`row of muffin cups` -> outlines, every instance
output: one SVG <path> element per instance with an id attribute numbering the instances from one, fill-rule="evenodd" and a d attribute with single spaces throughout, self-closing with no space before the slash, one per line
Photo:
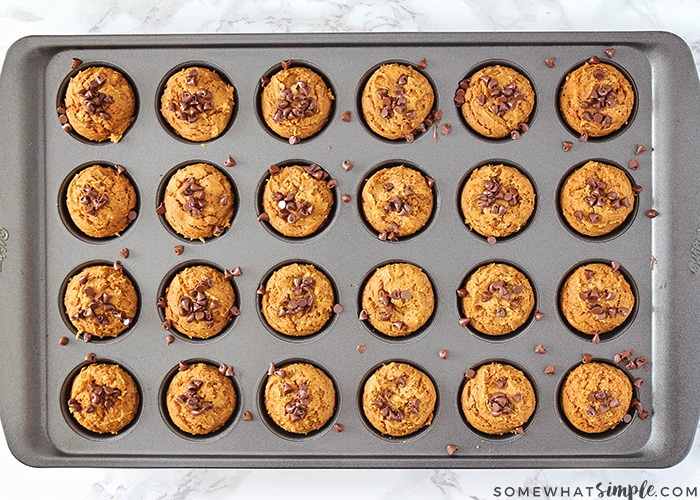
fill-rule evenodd
<path id="1" fill-rule="evenodd" d="M 335 317 L 345 312 L 347 306 L 341 305 L 337 285 L 326 270 L 310 262 L 295 260 L 278 264 L 266 273 L 255 292 L 257 312 L 261 323 L 273 336 L 288 342 L 307 341 L 318 338 L 332 329 Z M 223 270 L 211 262 L 188 261 L 172 269 L 162 281 L 153 308 L 158 314 L 163 327 L 185 341 L 198 342 L 218 338 L 230 330 L 240 314 L 240 294 L 233 280 L 243 272 L 238 268 Z M 480 340 L 491 342 L 509 341 L 525 332 L 533 322 L 541 320 L 545 315 L 538 309 L 537 291 L 530 276 L 517 265 L 506 261 L 490 261 L 477 264 L 461 280 L 455 291 L 455 323 Z M 638 307 L 636 284 L 629 274 L 617 261 L 585 261 L 577 264 L 564 274 L 557 288 L 557 311 L 561 321 L 571 333 L 584 340 L 599 343 L 618 337 L 633 323 Z M 355 313 L 368 332 L 383 341 L 398 342 L 415 339 L 428 331 L 437 314 L 438 298 L 434 281 L 424 269 L 410 262 L 395 260 L 374 266 L 364 277 L 359 287 Z M 73 333 L 87 341 L 105 342 L 128 333 L 138 321 L 142 307 L 137 283 L 119 261 L 113 264 L 97 261 L 83 264 L 71 271 L 61 285 L 59 306 L 64 323 Z"/>
<path id="2" fill-rule="evenodd" d="M 194 358 L 182 361 L 165 373 L 158 390 L 159 412 L 167 427 L 184 439 L 205 440 L 222 438 L 235 425 L 257 419 L 250 410 L 244 409 L 243 398 L 234 367 L 208 359 Z M 333 430 L 343 432 L 346 428 L 338 418 L 340 403 L 339 384 L 330 370 L 315 361 L 294 357 L 261 367 L 256 399 L 258 415 L 269 430 L 280 438 L 303 441 Z M 644 421 L 649 414 L 638 400 L 637 392 L 643 381 L 616 365 L 630 358 L 606 360 L 584 354 L 580 362 L 570 367 L 558 381 L 556 389 L 556 409 L 561 421 L 573 434 L 588 440 L 606 440 L 621 434 L 637 414 Z M 540 406 L 539 390 L 531 374 L 519 364 L 503 359 L 488 359 L 472 365 L 457 379 L 454 409 L 465 426 L 475 437 L 497 443 L 524 436 L 535 420 Z M 386 441 L 404 442 L 424 435 L 439 416 L 441 407 L 440 392 L 433 376 L 424 367 L 406 359 L 388 359 L 371 367 L 359 381 L 356 399 L 362 422 L 371 433 Z M 61 389 L 62 414 L 71 428 L 87 439 L 109 439 L 110 435 L 124 435 L 138 423 L 144 401 L 138 380 L 124 364 L 89 353 L 85 362 L 75 367 L 66 378 Z"/>
<path id="3" fill-rule="evenodd" d="M 353 197 L 348 194 L 337 195 L 338 183 L 318 164 L 303 160 L 290 160 L 270 166 L 257 185 L 257 219 L 272 234 L 288 242 L 302 241 L 323 231 L 333 218 L 339 202 L 350 203 Z M 624 168 L 608 160 L 592 159 L 578 163 L 567 170 L 558 184 L 556 202 L 559 219 L 569 232 L 587 241 L 606 241 L 619 235 L 630 226 L 638 210 L 636 199 L 642 189 Z M 220 167 L 209 162 L 189 161 L 175 166 L 163 178 L 157 190 L 158 204 L 155 210 L 166 230 L 180 240 L 206 242 L 226 234 L 239 210 L 239 195 L 233 178 Z M 124 233 L 138 217 L 141 206 L 138 191 L 132 178 L 122 165 L 103 162 L 89 162 L 77 167 L 66 176 L 59 191 L 58 207 L 62 221 L 69 231 L 84 242 L 108 241 Z M 434 179 L 411 161 L 391 160 L 373 166 L 360 183 L 355 194 L 361 219 L 368 230 L 385 242 L 404 240 L 422 233 L 435 220 L 438 192 Z M 459 182 L 457 209 L 470 233 L 492 244 L 523 232 L 532 220 L 537 206 L 537 196 L 534 181 L 524 168 L 511 162 L 488 160 L 468 170 Z"/>
<path id="4" fill-rule="evenodd" d="M 394 60 L 383 62 L 370 69 L 361 79 L 356 92 L 357 109 L 361 111 L 360 122 L 369 133 L 382 140 L 412 142 L 427 131 L 441 120 L 435 83 L 420 64 Z M 535 116 L 536 96 L 531 79 L 521 67 L 511 62 L 490 60 L 480 63 L 471 68 L 450 92 L 465 129 L 477 137 L 488 140 L 517 139 L 531 128 Z M 236 89 L 222 70 L 208 63 L 190 62 L 179 65 L 168 72 L 159 85 L 155 104 L 157 116 L 164 129 L 175 138 L 189 142 L 210 141 L 224 134 L 235 121 L 238 99 Z M 636 113 L 637 102 L 634 82 L 624 69 L 611 61 L 602 62 L 594 55 L 590 60 L 577 63 L 564 74 L 558 87 L 555 109 L 564 128 L 584 140 L 613 136 L 630 125 Z M 271 136 L 294 144 L 318 134 L 329 124 L 335 112 L 335 91 L 329 77 L 315 65 L 300 61 L 283 61 L 263 74 L 256 88 L 255 108 L 258 120 Z M 138 98 L 133 81 L 123 70 L 106 63 L 79 64 L 65 79 L 60 87 L 57 102 L 60 123 L 66 131 L 87 142 L 110 140 L 117 143 L 135 120 L 138 108 Z M 347 111 L 342 120 L 351 121 Z"/>

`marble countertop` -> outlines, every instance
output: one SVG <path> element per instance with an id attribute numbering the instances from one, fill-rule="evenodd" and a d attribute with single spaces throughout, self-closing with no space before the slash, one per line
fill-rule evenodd
<path id="1" fill-rule="evenodd" d="M 587 0 L 563 0 L 496 2 L 468 0 L 401 1 L 325 0 L 218 0 L 107 0 L 88 2 L 76 0 L 4 0 L 0 6 L 0 62 L 10 44 L 21 37 L 38 34 L 303 32 L 396 31 L 459 31 L 660 30 L 674 32 L 685 40 L 693 51 L 696 67 L 700 67 L 700 0 Z M 10 454 L 4 435 L 0 433 L 0 482 L 4 498 L 100 499 L 171 498 L 175 499 L 288 497 L 323 498 L 599 498 L 596 486 L 622 485 L 653 486 L 658 497 L 698 498 L 700 488 L 700 435 L 696 435 L 690 454 L 677 466 L 661 470 L 533 470 L 293 470 L 115 469 L 34 469 L 23 465 Z M 518 495 L 518 488 L 527 488 L 527 494 Z M 558 488 L 556 494 L 543 488 Z M 4 385 L 2 397 L 10 390 Z"/>

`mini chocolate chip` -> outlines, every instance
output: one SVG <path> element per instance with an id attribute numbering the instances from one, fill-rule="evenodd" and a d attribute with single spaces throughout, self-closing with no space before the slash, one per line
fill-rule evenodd
<path id="1" fill-rule="evenodd" d="M 620 263 L 616 261 L 611 261 L 611 266 L 612 272 L 617 272 L 620 268 Z"/>
<path id="2" fill-rule="evenodd" d="M 518 140 L 521 136 L 520 132 L 517 130 L 512 130 L 510 133 L 511 139 L 516 140 Z"/>
<path id="3" fill-rule="evenodd" d="M 555 62 L 556 58 L 554 57 L 550 57 L 545 59 L 545 64 L 550 68 L 554 68 L 555 66 Z"/>
<path id="4" fill-rule="evenodd" d="M 598 64 L 600 61 L 599 57 L 595 55 L 594 55 L 587 61 L 591 64 Z"/>
<path id="5" fill-rule="evenodd" d="M 342 313 L 344 309 L 342 305 L 338 303 L 333 306 L 333 312 L 336 314 L 340 314 Z"/>
<path id="6" fill-rule="evenodd" d="M 654 218 L 658 216 L 659 214 L 660 213 L 656 210 L 654 209 L 650 209 L 646 211 L 645 214 L 648 218 Z"/>
<path id="7" fill-rule="evenodd" d="M 635 159 L 631 159 L 629 163 L 629 168 L 632 170 L 638 170 L 640 166 L 639 162 Z"/>
<path id="8" fill-rule="evenodd" d="M 71 70 L 73 70 L 80 66 L 83 62 L 81 59 L 73 57 L 71 60 Z"/>
<path id="9" fill-rule="evenodd" d="M 59 345 L 62 346 L 66 346 L 69 342 L 69 338 L 65 336 L 62 336 L 59 340 Z"/>
<path id="10" fill-rule="evenodd" d="M 563 141 L 563 146 L 562 148 L 564 152 L 568 152 L 572 149 L 573 145 L 573 142 L 569 141 Z"/>
<path id="11" fill-rule="evenodd" d="M 245 421 L 251 421 L 253 420 L 253 416 L 251 412 L 247 410 L 243 412 L 243 417 L 241 418 Z"/>
<path id="12" fill-rule="evenodd" d="M 639 155 L 643 153 L 647 150 L 643 145 L 639 144 L 638 144 L 635 151 L 635 155 Z"/>
<path id="13" fill-rule="evenodd" d="M 129 249 L 125 247 L 126 248 L 122 248 L 119 252 L 119 254 L 122 258 L 127 259 L 129 256 Z"/>
<path id="14" fill-rule="evenodd" d="M 257 220 L 257 222 L 268 222 L 269 220 L 269 216 L 266 212 L 262 212 L 258 215 Z"/>
<path id="15" fill-rule="evenodd" d="M 168 345 L 172 344 L 175 340 L 175 336 L 172 334 L 168 333 L 166 336 L 166 345 Z"/>
<path id="16" fill-rule="evenodd" d="M 439 351 L 439 357 L 442 359 L 447 359 L 448 357 L 448 353 L 447 349 L 444 349 L 444 348 Z"/>
<path id="17" fill-rule="evenodd" d="M 341 196 L 341 200 L 345 203 L 347 203 L 351 201 L 352 200 L 352 196 L 348 194 L 342 194 Z"/>
<path id="18" fill-rule="evenodd" d="M 447 445 L 446 450 L 449 456 L 450 455 L 451 456 L 458 452 L 459 452 L 460 448 L 456 445 L 450 444 L 451 445 Z"/>
<path id="19" fill-rule="evenodd" d="M 333 189 L 337 187 L 338 185 L 338 184 L 337 180 L 333 179 L 331 179 L 326 183 L 326 187 L 330 189 Z"/>
<path id="20" fill-rule="evenodd" d="M 354 166 L 348 159 L 342 161 L 342 167 L 346 172 L 350 171 L 353 167 Z"/>
<path id="21" fill-rule="evenodd" d="M 95 363 L 97 358 L 95 354 L 93 353 L 87 353 L 84 360 L 90 363 Z"/>
<path id="22" fill-rule="evenodd" d="M 262 283 L 255 292 L 259 295 L 265 295 L 266 291 L 265 287 Z"/>
<path id="23" fill-rule="evenodd" d="M 362 343 L 358 345 L 356 349 L 359 354 L 364 354 L 362 353 L 366 352 L 367 347 L 365 343 Z"/>
<path id="24" fill-rule="evenodd" d="M 452 125 L 449 123 L 445 123 L 441 128 L 441 134 L 445 136 L 449 134 L 450 133 L 452 129 Z"/>
<path id="25" fill-rule="evenodd" d="M 555 374 L 555 369 L 553 365 L 549 365 L 544 369 L 544 373 L 550 375 L 550 376 L 554 376 Z"/>
<path id="26" fill-rule="evenodd" d="M 604 49 L 603 51 L 606 55 L 609 58 L 613 58 L 615 53 L 615 49 L 613 48 L 606 48 L 608 49 Z"/>
<path id="27" fill-rule="evenodd" d="M 536 321 L 538 321 L 542 320 L 545 316 L 545 314 L 538 310 L 537 309 L 534 313 L 534 317 Z"/>
<path id="28" fill-rule="evenodd" d="M 643 187 L 640 185 L 633 185 L 632 188 L 633 193 L 636 197 L 637 196 L 643 191 Z"/>
<path id="29" fill-rule="evenodd" d="M 595 334 L 592 339 L 592 343 L 595 344 L 599 344 L 601 342 L 599 334 Z"/>
<path id="30" fill-rule="evenodd" d="M 422 57 L 417 64 L 417 67 L 420 69 L 425 69 L 427 66 L 427 62 L 425 57 Z"/>
<path id="31" fill-rule="evenodd" d="M 496 244 L 497 240 L 494 236 L 489 236 L 487 239 L 487 243 L 490 245 L 494 245 Z"/>
<path id="32" fill-rule="evenodd" d="M 289 144 L 294 145 L 298 144 L 300 141 L 300 140 L 297 136 L 293 135 L 289 137 Z"/>
<path id="33" fill-rule="evenodd" d="M 113 264 L 113 267 L 115 271 L 121 271 L 123 268 L 123 266 L 119 260 L 115 260 Z"/>
<path id="34" fill-rule="evenodd" d="M 368 319 L 369 317 L 369 315 L 367 311 L 363 309 L 363 310 L 360 311 L 359 315 L 359 319 L 362 321 L 364 321 Z"/>
<path id="35" fill-rule="evenodd" d="M 177 255 L 181 255 L 184 251 L 184 245 L 175 245 L 173 248 L 175 254 Z"/>
<path id="36" fill-rule="evenodd" d="M 161 215 L 165 214 L 166 210 L 165 206 L 163 202 L 162 202 L 157 206 L 156 211 L 157 215 Z"/>
<path id="37" fill-rule="evenodd" d="M 623 422 L 626 423 L 630 423 L 632 419 L 632 415 L 628 414 L 625 414 L 623 418 Z"/>
<path id="38" fill-rule="evenodd" d="M 467 380 L 472 379 L 476 376 L 476 372 L 472 369 L 468 369 L 465 373 L 465 377 Z"/>
<path id="39" fill-rule="evenodd" d="M 170 330 L 172 327 L 172 321 L 169 319 L 167 319 L 161 322 L 162 327 L 163 325 L 164 330 Z"/>
<path id="40" fill-rule="evenodd" d="M 547 349 L 541 344 L 538 344 L 536 347 L 534 352 L 539 354 L 543 354 L 547 353 Z"/>
<path id="41" fill-rule="evenodd" d="M 582 132 L 579 137 L 579 140 L 582 142 L 587 142 L 589 137 L 588 133 L 586 132 Z"/>
<path id="42" fill-rule="evenodd" d="M 281 65 L 283 70 L 286 70 L 290 68 L 292 64 L 292 61 L 290 60 L 285 60 L 280 62 Z"/>
<path id="43" fill-rule="evenodd" d="M 589 363 L 592 361 L 593 357 L 592 355 L 588 353 L 584 353 L 582 356 L 582 362 L 585 364 Z"/>

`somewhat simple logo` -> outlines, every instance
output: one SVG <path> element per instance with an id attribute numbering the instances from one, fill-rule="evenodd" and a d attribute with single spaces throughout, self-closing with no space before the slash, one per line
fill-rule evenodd
<path id="1" fill-rule="evenodd" d="M 691 258 L 689 262 L 689 268 L 691 272 L 695 274 L 700 272 L 700 226 L 697 230 L 697 235 L 691 246 Z"/>
<path id="2" fill-rule="evenodd" d="M 2 266 L 4 261 L 7 254 L 7 242 L 9 238 L 9 232 L 4 228 L 0 226 L 0 272 L 2 272 Z"/>

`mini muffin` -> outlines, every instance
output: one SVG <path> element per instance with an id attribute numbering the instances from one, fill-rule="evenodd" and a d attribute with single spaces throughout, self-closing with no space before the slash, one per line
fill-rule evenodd
<path id="1" fill-rule="evenodd" d="M 66 204 L 71 219 L 78 229 L 88 236 L 96 238 L 104 238 L 119 235 L 137 216 L 135 209 L 137 199 L 134 188 L 128 178 L 117 169 L 98 165 L 94 165 L 79 171 L 71 181 L 67 189 Z"/>
<path id="2" fill-rule="evenodd" d="M 590 362 L 578 366 L 567 375 L 561 393 L 561 405 L 567 420 L 577 429 L 586 433 L 593 434 L 604 432 L 615 428 L 624 418 L 630 408 L 633 392 L 632 385 L 628 377 L 622 370 L 606 363 Z"/>
<path id="3" fill-rule="evenodd" d="M 279 368 L 271 366 L 264 392 L 264 402 L 267 413 L 275 424 L 287 432 L 298 434 L 307 434 L 322 428 L 333 416 L 336 405 L 336 393 L 332 380 L 320 369 L 307 363 L 292 363 Z"/>
<path id="4" fill-rule="evenodd" d="M 206 339 L 214 336 L 221 332 L 239 312 L 235 304 L 235 294 L 232 286 L 228 279 L 219 271 L 209 266 L 200 265 L 186 268 L 178 273 L 172 280 L 166 289 L 165 304 L 165 317 L 167 322 L 179 332 L 191 338 Z"/>
<path id="5" fill-rule="evenodd" d="M 167 184 L 162 206 L 165 218 L 172 228 L 179 234 L 192 240 L 196 239 L 203 240 L 215 236 L 219 236 L 231 225 L 234 209 L 234 196 L 231 185 L 227 177 L 211 165 L 203 163 L 197 163 L 180 168 L 170 179 Z"/>
<path id="6" fill-rule="evenodd" d="M 411 168 L 401 165 L 382 169 L 373 174 L 366 182 L 362 191 L 362 207 L 365 219 L 378 232 L 381 239 L 393 241 L 403 237 L 412 235 L 424 227 L 432 214 L 434 203 L 434 196 L 431 188 L 432 180 L 428 181 L 421 173 Z"/>
<path id="7" fill-rule="evenodd" d="M 270 168 L 271 174 L 265 183 L 262 202 L 265 218 L 274 229 L 285 236 L 295 238 L 310 236 L 320 230 L 327 221 L 334 203 L 332 188 L 334 181 L 328 181 L 329 175 L 317 163 L 307 166 L 294 165 L 281 168 L 274 166 Z"/>
<path id="8" fill-rule="evenodd" d="M 93 363 L 83 367 L 72 383 L 68 407 L 71 414 L 81 426 L 93 432 L 101 434 L 107 433 L 116 434 L 133 421 L 139 409 L 140 397 L 137 385 L 128 372 L 116 364 Z"/>
<path id="9" fill-rule="evenodd" d="M 134 285 L 120 266 L 97 265 L 84 268 L 68 281 L 64 298 L 65 312 L 76 329 L 78 336 L 85 335 L 100 337 L 115 337 L 131 326 L 138 310 L 138 296 Z"/>
<path id="10" fill-rule="evenodd" d="M 363 411 L 366 417 L 373 427 L 383 434 L 390 436 L 399 437 L 407 436 L 416 432 L 432 423 L 437 397 L 436 389 L 431 379 L 422 371 L 406 363 L 391 362 L 384 365 L 374 372 L 367 380 L 364 387 L 362 399 Z"/>
<path id="11" fill-rule="evenodd" d="M 329 320 L 335 304 L 335 295 L 330 280 L 320 271 L 310 264 L 300 264 L 294 263 L 283 267 L 275 271 L 270 277 L 265 285 L 265 291 L 262 297 L 262 312 L 268 324 L 275 330 L 281 333 L 292 336 L 305 336 L 318 332 Z"/>
<path id="12" fill-rule="evenodd" d="M 166 395 L 166 406 L 172 422 L 181 430 L 192 435 L 204 435 L 209 434 L 219 429 L 229 421 L 236 407 L 237 397 L 233 382 L 215 367 L 205 363 L 197 363 L 188 366 L 183 370 L 177 372 L 169 384 Z"/>
<path id="13" fill-rule="evenodd" d="M 586 236 L 600 236 L 605 235 L 621 226 L 633 210 L 635 199 L 631 184 L 625 172 L 614 166 L 595 161 L 590 161 L 569 175 L 562 187 L 559 197 L 562 214 L 570 226 L 577 232 Z"/>
<path id="14" fill-rule="evenodd" d="M 634 108 L 635 97 L 633 87 L 627 79 L 617 68 L 610 64 L 589 61 L 568 74 L 560 91 L 559 104 L 562 115 L 567 124 L 578 133 L 585 133 L 592 137 L 602 137 L 618 130 L 626 124 Z"/>
<path id="15" fill-rule="evenodd" d="M 567 278 L 561 290 L 560 303 L 563 314 L 571 326 L 582 333 L 593 335 L 609 332 L 623 324 L 634 307 L 635 298 L 630 285 L 620 271 L 614 269 L 611 265 L 599 263 L 591 263 L 580 266 Z"/>
<path id="16" fill-rule="evenodd" d="M 289 139 L 293 137 L 297 139 L 303 139 L 311 137 L 318 133 L 328 121 L 332 108 L 333 94 L 319 74 L 306 67 L 295 66 L 283 69 L 273 75 L 263 89 L 261 96 L 261 104 L 262 116 L 269 128 L 281 137 Z"/>
<path id="17" fill-rule="evenodd" d="M 434 311 L 435 299 L 432 285 L 426 274 L 417 266 L 407 263 L 393 263 L 377 269 L 365 284 L 362 293 L 362 304 L 363 312 L 370 324 L 381 333 L 393 337 L 406 336 L 421 328 L 428 320 Z"/>
<path id="18" fill-rule="evenodd" d="M 132 123 L 135 116 L 135 96 L 134 91 L 125 77 L 119 71 L 106 67 L 95 66 L 87 68 L 71 78 L 66 91 L 65 100 L 65 114 L 71 127 L 75 132 L 89 140 L 100 142 L 107 140 L 117 143 Z"/>
<path id="19" fill-rule="evenodd" d="M 208 141 L 216 138 L 225 130 L 231 119 L 234 106 L 234 88 L 226 82 L 214 71 L 206 68 L 196 67 L 187 67 L 172 75 L 167 82 L 161 100 L 160 112 L 165 120 L 175 133 L 187 140 L 198 142 Z"/>
<path id="20" fill-rule="evenodd" d="M 427 78 L 413 67 L 392 63 L 380 67 L 371 75 L 362 92 L 361 100 L 363 117 L 372 131 L 385 138 L 393 140 L 404 138 L 415 133 L 419 127 L 431 114 L 435 98 L 433 89 Z"/>
<path id="21" fill-rule="evenodd" d="M 524 75 L 509 67 L 495 65 L 486 67 L 476 72 L 461 83 L 455 97 L 455 101 L 459 107 L 468 125 L 477 133 L 488 138 L 502 138 L 510 135 L 514 138 L 518 138 L 520 133 L 529 129 L 528 122 L 535 104 L 535 94 L 530 82 Z"/>
<path id="22" fill-rule="evenodd" d="M 498 435 L 509 433 L 515 433 L 524 434 L 523 426 L 528 422 L 535 410 L 536 404 L 536 397 L 531 383 L 524 373 L 511 365 L 495 363 L 480 366 L 476 371 L 468 370 L 461 398 L 461 408 L 469 424 L 479 431 L 489 434 Z"/>
<path id="23" fill-rule="evenodd" d="M 461 209 L 467 225 L 473 230 L 485 237 L 503 237 L 516 233 L 526 225 L 533 213 L 535 206 L 535 193 L 533 187 L 528 178 L 516 168 L 504 165 L 485 165 L 474 170 L 462 189 L 461 198 Z"/>
<path id="24" fill-rule="evenodd" d="M 462 310 L 470 325 L 484 334 L 497 336 L 513 332 L 525 323 L 529 318 L 534 307 L 534 295 L 532 286 L 523 273 L 509 265 L 498 263 L 492 263 L 481 267 L 472 273 L 468 278 L 464 290 L 466 294 L 462 299 Z"/>

